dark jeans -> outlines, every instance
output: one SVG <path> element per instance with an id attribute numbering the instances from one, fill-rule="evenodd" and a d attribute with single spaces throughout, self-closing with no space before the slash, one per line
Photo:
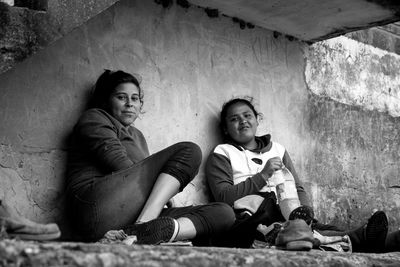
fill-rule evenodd
<path id="1" fill-rule="evenodd" d="M 189 218 L 193 223 L 196 229 L 196 237 L 193 241 L 193 245 L 199 245 L 203 246 L 207 245 L 211 245 L 211 238 L 226 232 L 231 228 L 235 221 L 235 215 L 233 209 L 228 204 L 220 202 L 215 202 L 203 205 L 182 207 L 170 208 L 166 208 L 161 212 L 160 216 L 168 216 L 176 219 L 182 217 Z"/>
<path id="2" fill-rule="evenodd" d="M 198 172 L 202 156 L 200 148 L 196 144 L 189 142 L 182 142 L 171 146 L 161 151 L 150 156 L 142 161 L 127 169 L 101 177 L 94 177 L 92 181 L 85 187 L 69 193 L 68 200 L 70 215 L 74 227 L 79 234 L 81 239 L 87 241 L 92 241 L 100 239 L 107 231 L 121 229 L 135 222 L 141 211 L 160 173 L 165 173 L 170 174 L 180 182 L 180 191 L 195 177 Z M 202 208 L 194 207 L 192 211 L 188 207 L 182 209 L 181 217 L 189 217 L 193 222 L 196 228 L 197 232 L 201 234 L 212 233 L 214 230 L 207 229 L 215 227 L 219 229 L 221 223 L 217 224 L 208 221 L 211 217 L 207 214 L 212 210 L 222 210 L 226 213 L 226 207 L 219 205 L 208 205 Z M 164 210 L 161 215 L 166 215 L 169 213 Z"/>
<path id="3" fill-rule="evenodd" d="M 250 248 L 255 239 L 264 240 L 264 236 L 256 229 L 259 224 L 269 225 L 275 222 L 281 222 L 285 220 L 280 210 L 279 205 L 276 204 L 276 197 L 274 193 L 260 193 L 258 194 L 264 197 L 264 199 L 257 211 L 251 216 L 243 215 L 240 210 L 236 212 L 236 220 L 234 224 L 227 233 L 224 233 L 216 237 L 212 238 L 212 245 L 215 246 L 229 247 L 244 248 Z"/>

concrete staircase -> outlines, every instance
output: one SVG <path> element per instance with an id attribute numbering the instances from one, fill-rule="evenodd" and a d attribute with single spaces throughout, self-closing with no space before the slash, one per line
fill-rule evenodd
<path id="1" fill-rule="evenodd" d="M 346 34 L 346 36 L 353 39 L 363 43 L 368 44 L 386 51 L 392 52 L 400 55 L 400 22 L 399 22 L 389 24 L 375 27 L 364 30 L 353 32 Z"/>
<path id="2" fill-rule="evenodd" d="M 92 0 L 86 1 L 73 0 L 69 1 L 59 0 L 45 1 L 47 0 L 25 1 L 2 0 L 0 3 L 0 74 L 10 69 L 15 65 L 46 46 L 58 39 L 115 3 L 118 0 L 104 0 L 96 1 Z"/>

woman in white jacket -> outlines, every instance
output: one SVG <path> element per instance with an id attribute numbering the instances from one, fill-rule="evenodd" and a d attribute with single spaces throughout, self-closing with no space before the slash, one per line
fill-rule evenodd
<path id="1" fill-rule="evenodd" d="M 224 143 L 217 145 L 208 158 L 206 166 L 206 176 L 210 189 L 215 200 L 229 204 L 235 208 L 235 202 L 247 196 L 253 195 L 263 197 L 262 202 L 254 206 L 254 202 L 248 201 L 251 215 L 246 217 L 246 212 L 236 209 L 237 217 L 236 223 L 231 230 L 231 233 L 217 241 L 217 245 L 236 247 L 250 247 L 255 239 L 265 239 L 257 229 L 258 224 L 269 225 L 275 222 L 281 222 L 285 220 L 277 203 L 275 193 L 265 190 L 268 186 L 269 180 L 275 171 L 280 169 L 284 166 L 292 173 L 301 205 L 305 214 L 300 214 L 313 229 L 324 235 L 349 235 L 353 245 L 353 251 L 368 252 L 380 252 L 384 251 L 386 237 L 388 226 L 386 215 L 381 211 L 376 213 L 371 217 L 366 225 L 351 231 L 345 231 L 333 225 L 322 224 L 313 218 L 313 213 L 309 200 L 291 160 L 288 151 L 279 143 L 271 141 L 271 135 L 256 136 L 260 116 L 252 103 L 252 99 L 242 98 L 234 98 L 223 105 L 220 116 L 220 129 L 224 139 Z"/>

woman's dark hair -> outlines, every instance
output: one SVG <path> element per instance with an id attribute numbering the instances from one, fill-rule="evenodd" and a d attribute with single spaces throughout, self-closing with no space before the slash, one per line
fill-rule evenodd
<path id="1" fill-rule="evenodd" d="M 233 141 L 229 135 L 226 131 L 226 122 L 227 112 L 230 107 L 238 103 L 242 103 L 248 106 L 253 112 L 256 118 L 257 118 L 263 115 L 262 114 L 258 112 L 255 108 L 253 104 L 253 97 L 244 97 L 240 98 L 234 98 L 223 104 L 222 109 L 220 113 L 220 120 L 219 125 L 220 131 L 224 139 L 224 141 Z"/>
<path id="2" fill-rule="evenodd" d="M 143 91 L 140 86 L 140 82 L 141 80 L 140 76 L 133 75 L 129 73 L 125 72 L 121 70 L 113 71 L 106 69 L 99 77 L 96 82 L 91 98 L 89 105 L 89 108 L 100 108 L 106 110 L 108 109 L 108 104 L 109 98 L 112 93 L 117 86 L 124 83 L 132 83 L 138 87 L 139 91 L 139 96 L 142 107 L 143 103 L 143 98 L 144 96 Z"/>

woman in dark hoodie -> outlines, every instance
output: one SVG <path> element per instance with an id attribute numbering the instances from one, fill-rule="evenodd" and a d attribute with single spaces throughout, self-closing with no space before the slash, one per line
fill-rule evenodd
<path id="1" fill-rule="evenodd" d="M 200 148 L 192 142 L 180 142 L 150 156 L 146 140 L 141 132 L 133 124 L 143 109 L 143 93 L 138 76 L 120 70 L 116 71 L 106 70 L 97 80 L 89 109 L 84 112 L 74 127 L 68 161 L 67 202 L 75 230 L 87 241 L 97 241 L 109 230 L 125 229 L 126 234 L 136 234 L 140 244 L 158 244 L 162 242 L 202 238 L 218 234 L 231 226 L 235 218 L 231 207 L 223 203 L 213 203 L 191 207 L 165 208 L 166 203 L 190 182 L 198 172 L 202 156 Z M 225 220 L 217 220 L 222 215 Z"/>

